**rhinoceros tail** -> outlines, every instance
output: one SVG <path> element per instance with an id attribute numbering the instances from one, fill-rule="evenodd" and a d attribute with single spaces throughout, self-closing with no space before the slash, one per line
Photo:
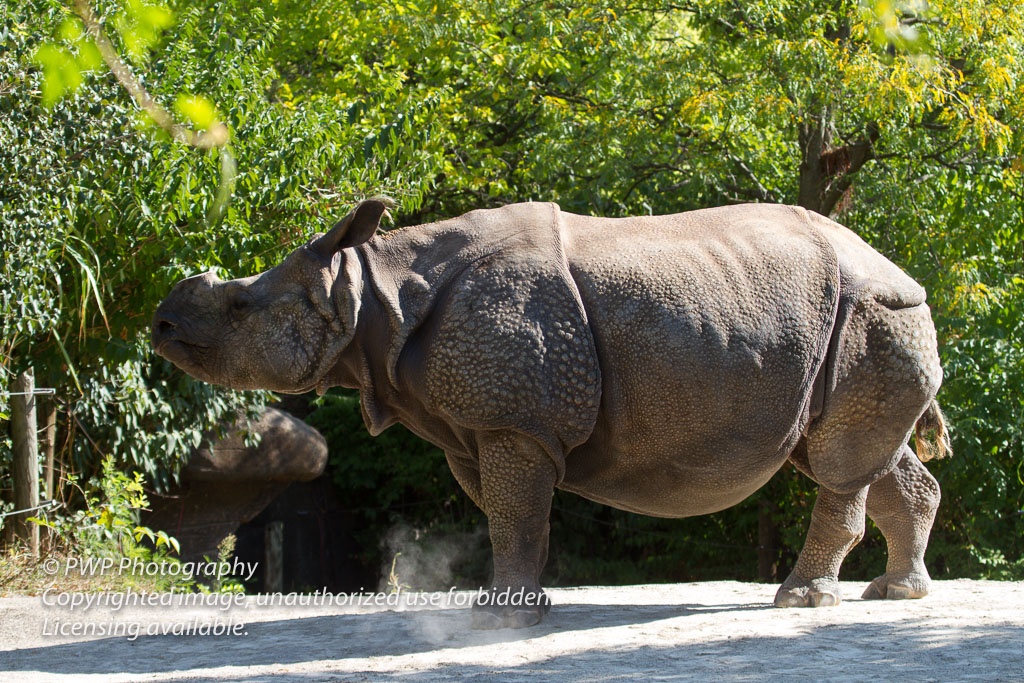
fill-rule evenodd
<path id="1" fill-rule="evenodd" d="M 941 459 L 952 455 L 952 451 L 949 434 L 945 419 L 937 401 L 933 399 L 924 413 L 918 420 L 916 424 L 916 453 L 923 463 L 933 459 Z"/>

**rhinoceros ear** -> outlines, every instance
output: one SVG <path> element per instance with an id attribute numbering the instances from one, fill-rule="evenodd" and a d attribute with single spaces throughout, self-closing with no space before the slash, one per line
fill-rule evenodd
<path id="1" fill-rule="evenodd" d="M 318 238 L 310 244 L 310 248 L 317 253 L 325 257 L 329 257 L 342 249 L 364 243 L 374 235 L 382 218 L 387 211 L 387 205 L 384 200 L 372 199 L 360 202 L 347 216 L 340 221 L 328 232 Z"/>

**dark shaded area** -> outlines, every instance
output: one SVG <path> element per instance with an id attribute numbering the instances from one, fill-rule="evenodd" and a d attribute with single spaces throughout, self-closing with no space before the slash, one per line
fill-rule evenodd
<path id="1" fill-rule="evenodd" d="M 435 650 L 441 647 L 466 647 L 484 644 L 530 640 L 586 621 L 588 617 L 600 617 L 602 626 L 640 624 L 677 617 L 689 611 L 724 611 L 753 609 L 745 604 L 717 608 L 680 605 L 648 605 L 625 611 L 620 606 L 566 605 L 538 627 L 518 630 L 476 631 L 469 630 L 470 612 L 465 609 L 322 616 L 246 624 L 247 635 L 240 637 L 211 637 L 141 636 L 133 642 L 123 638 L 111 638 L 0 653 L 0 663 L 6 671 L 40 671 L 46 673 L 102 674 L 125 673 L 145 674 L 215 666 L 255 666 L 269 664 L 289 664 L 316 660 L 405 655 Z M 428 623 L 449 634 L 442 643 L 422 636 L 422 627 Z M 374 638 L 380 629 L 399 629 L 408 634 L 408 639 Z M 289 648 L 284 653 L 278 644 L 286 639 L 304 643 L 302 647 Z M 104 655 L 98 658 L 91 652 L 100 652 Z"/>
<path id="2" fill-rule="evenodd" d="M 331 592 L 353 592 L 376 587 L 376 568 L 369 570 L 353 559 L 359 551 L 353 540 L 354 515 L 344 505 L 328 474 L 311 481 L 293 483 L 252 519 L 239 526 L 235 532 L 237 539 L 235 556 L 243 562 L 258 562 L 256 573 L 248 589 L 259 592 L 264 584 L 265 531 L 268 524 L 277 521 L 284 523 L 283 574 L 285 592 L 309 592 L 324 588 Z"/>
<path id="3" fill-rule="evenodd" d="M 170 496 L 150 494 L 151 511 L 143 519 L 144 524 L 156 530 L 162 530 L 179 541 L 182 561 L 201 561 L 204 556 L 217 559 L 217 545 L 241 523 L 253 518 L 289 484 L 285 482 L 264 481 L 249 482 L 243 486 L 232 486 L 217 482 L 184 481 Z"/>

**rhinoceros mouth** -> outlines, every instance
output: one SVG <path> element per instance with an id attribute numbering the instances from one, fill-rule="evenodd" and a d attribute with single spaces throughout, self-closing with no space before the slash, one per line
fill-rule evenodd
<path id="1" fill-rule="evenodd" d="M 195 366 L 195 354 L 205 352 L 209 347 L 182 341 L 178 339 L 169 339 L 164 341 L 155 349 L 158 354 L 180 367 L 184 365 Z"/>

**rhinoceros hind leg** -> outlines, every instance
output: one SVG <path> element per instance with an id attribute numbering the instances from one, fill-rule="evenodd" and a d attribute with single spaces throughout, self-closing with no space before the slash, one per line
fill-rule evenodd
<path id="1" fill-rule="evenodd" d="M 918 420 L 937 392 L 942 378 L 933 325 L 927 305 L 895 310 L 873 301 L 845 304 L 851 311 L 841 331 L 841 340 L 835 358 L 835 388 L 826 398 L 823 412 L 807 428 L 807 461 L 816 482 L 837 491 L 852 492 L 876 482 L 895 467 L 902 449 Z"/>
<path id="2" fill-rule="evenodd" d="M 848 551 L 862 538 L 864 532 L 865 502 L 868 491 L 867 487 L 853 493 L 837 493 L 821 486 L 813 511 L 810 529 L 794 569 L 777 592 L 774 603 L 776 607 L 812 607 L 838 605 L 841 600 L 838 579 L 839 568 Z"/>
<path id="3" fill-rule="evenodd" d="M 923 597 L 929 593 L 930 580 L 924 561 L 924 554 L 940 498 L 939 485 L 908 446 L 904 444 L 899 462 L 895 470 L 870 486 L 867 501 L 867 513 L 883 533 L 888 545 L 888 560 L 885 574 L 873 580 L 862 597 L 866 599 L 902 599 Z"/>
<path id="4" fill-rule="evenodd" d="M 482 629 L 527 627 L 540 622 L 550 609 L 550 602 L 538 583 L 547 555 L 550 509 L 556 478 L 555 467 L 549 456 L 537 442 L 520 434 L 501 431 L 482 434 L 479 439 L 480 494 L 483 510 L 487 516 L 494 557 L 494 576 L 490 590 L 481 595 L 473 607 L 473 627 Z"/>

